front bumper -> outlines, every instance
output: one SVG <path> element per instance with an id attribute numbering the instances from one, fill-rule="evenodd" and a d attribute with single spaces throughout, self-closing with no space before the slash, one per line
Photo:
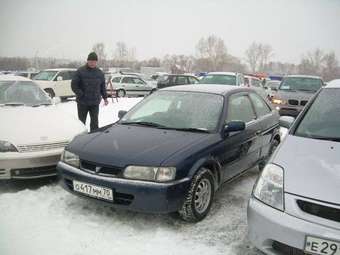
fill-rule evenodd
<path id="1" fill-rule="evenodd" d="M 297 117 L 299 114 L 303 109 L 303 107 L 301 106 L 282 105 L 274 104 L 272 103 L 273 108 L 277 110 L 281 116 L 288 116 Z"/>
<path id="2" fill-rule="evenodd" d="M 190 179 L 187 178 L 180 180 L 167 183 L 158 183 L 110 177 L 101 176 L 83 171 L 62 162 L 59 162 L 57 166 L 58 172 L 60 176 L 60 181 L 63 188 L 72 193 L 83 197 L 86 196 L 73 190 L 73 180 L 75 180 L 91 184 L 102 186 L 113 190 L 114 201 L 112 202 L 90 198 L 119 208 L 123 208 L 134 211 L 152 213 L 168 213 L 177 211 L 181 208 L 190 185 Z"/>
<path id="3" fill-rule="evenodd" d="M 291 252 L 290 254 L 304 254 L 303 252 L 305 244 L 305 239 L 307 235 L 314 236 L 331 240 L 340 240 L 340 231 L 336 229 L 295 217 L 266 205 L 253 197 L 249 200 L 248 209 L 248 236 L 251 242 L 260 250 L 267 254 L 280 255 L 284 255 L 289 254 L 287 251 Z M 278 249 L 279 246 L 282 250 Z"/>
<path id="4" fill-rule="evenodd" d="M 39 178 L 51 176 L 55 176 L 57 174 L 56 167 L 57 164 L 60 159 L 63 148 L 62 149 L 58 149 L 46 151 L 21 153 L 17 152 L 8 152 L 0 154 L 0 179 L 24 179 Z"/>

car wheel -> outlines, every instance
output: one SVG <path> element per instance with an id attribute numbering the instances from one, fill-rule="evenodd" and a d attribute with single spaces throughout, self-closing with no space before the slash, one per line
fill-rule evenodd
<path id="1" fill-rule="evenodd" d="M 49 95 L 50 98 L 54 98 L 55 97 L 55 93 L 54 93 L 53 89 L 48 88 L 44 90 L 46 91 L 45 92 Z"/>
<path id="2" fill-rule="evenodd" d="M 259 165 L 259 169 L 260 171 L 263 170 L 263 169 L 267 163 L 270 157 L 271 156 L 278 146 L 280 142 L 276 139 L 273 139 L 271 143 L 267 157 L 260 162 Z"/>
<path id="3" fill-rule="evenodd" d="M 214 179 L 213 175 L 210 170 L 206 169 L 207 168 L 202 168 L 193 178 L 188 192 L 182 207 L 178 213 L 183 220 L 191 222 L 196 222 L 200 221 L 205 218 L 208 213 L 209 213 L 214 196 Z"/>
<path id="4" fill-rule="evenodd" d="M 117 92 L 117 97 L 125 97 L 126 93 L 123 89 L 119 89 Z"/>

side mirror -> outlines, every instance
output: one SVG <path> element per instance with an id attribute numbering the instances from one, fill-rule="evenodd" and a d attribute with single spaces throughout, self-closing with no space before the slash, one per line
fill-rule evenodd
<path id="1" fill-rule="evenodd" d="M 127 112 L 128 111 L 120 110 L 118 113 L 118 117 L 120 120 L 123 116 L 124 118 L 124 116 Z"/>
<path id="2" fill-rule="evenodd" d="M 281 116 L 279 120 L 279 125 L 282 127 L 289 129 L 295 120 L 295 118 L 290 116 Z"/>
<path id="3" fill-rule="evenodd" d="M 61 103 L 61 98 L 59 97 L 53 97 L 52 100 L 53 105 L 54 104 L 58 104 Z"/>
<path id="4" fill-rule="evenodd" d="M 245 122 L 241 121 L 232 121 L 228 123 L 227 123 L 225 127 L 224 128 L 224 132 L 227 133 L 241 131 L 245 130 L 246 126 Z"/>
<path id="5" fill-rule="evenodd" d="M 62 76 L 58 76 L 57 79 L 57 81 L 62 81 L 63 79 L 63 77 Z"/>

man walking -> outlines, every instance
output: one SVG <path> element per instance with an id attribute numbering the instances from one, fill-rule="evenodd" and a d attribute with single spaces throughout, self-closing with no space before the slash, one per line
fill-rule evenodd
<path id="1" fill-rule="evenodd" d="M 108 105 L 104 74 L 97 66 L 98 58 L 96 52 L 91 52 L 88 56 L 87 60 L 87 64 L 79 68 L 76 72 L 73 78 L 71 83 L 71 87 L 76 96 L 78 115 L 79 120 L 85 124 L 86 122 L 87 115 L 89 112 L 91 121 L 90 126 L 91 132 L 98 129 L 98 122 L 99 106 L 102 97 L 104 100 L 105 106 Z"/>

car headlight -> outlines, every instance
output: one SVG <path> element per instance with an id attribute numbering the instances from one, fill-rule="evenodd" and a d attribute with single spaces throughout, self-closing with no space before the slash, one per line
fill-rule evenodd
<path id="1" fill-rule="evenodd" d="M 263 170 L 257 182 L 253 192 L 254 197 L 266 204 L 275 208 L 282 211 L 284 210 L 284 177 L 283 168 L 277 165 L 273 164 L 267 164 Z"/>
<path id="2" fill-rule="evenodd" d="M 11 143 L 7 141 L 4 141 L 0 140 L 0 152 L 18 152 L 18 151 L 15 146 Z"/>
<path id="3" fill-rule="evenodd" d="M 145 180 L 150 181 L 165 182 L 169 181 L 174 180 L 176 172 L 176 168 L 172 167 L 157 167 L 135 166 L 128 166 L 124 171 L 124 177 L 130 179 Z"/>
<path id="4" fill-rule="evenodd" d="M 61 157 L 61 161 L 62 161 L 67 164 L 68 164 L 77 168 L 80 168 L 80 163 L 79 156 L 73 153 L 66 150 L 65 149 Z"/>
<path id="5" fill-rule="evenodd" d="M 286 101 L 282 99 L 274 98 L 272 99 L 272 103 L 280 105 L 282 105 L 286 104 Z"/>

